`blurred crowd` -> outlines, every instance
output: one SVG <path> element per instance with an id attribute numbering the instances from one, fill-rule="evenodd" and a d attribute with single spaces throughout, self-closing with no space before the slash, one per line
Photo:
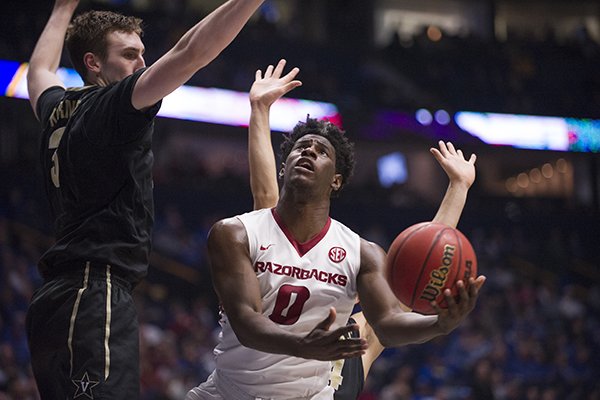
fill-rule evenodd
<path id="1" fill-rule="evenodd" d="M 600 400 L 600 269 L 600 215 L 568 206 L 502 199 L 471 198 L 459 227 L 471 239 L 479 259 L 479 270 L 489 278 L 476 310 L 464 325 L 450 335 L 423 345 L 386 350 L 371 370 L 361 399 L 404 400 L 444 399 L 449 400 Z M 338 104 L 348 126 L 363 112 L 378 109 L 410 109 L 422 107 L 600 118 L 600 47 L 583 29 L 568 42 L 558 42 L 550 33 L 544 42 L 510 38 L 503 42 L 445 35 L 434 42 L 425 30 L 407 41 L 396 38 L 382 48 L 361 45 L 351 35 L 346 39 L 306 40 L 305 19 L 297 18 L 292 26 L 281 27 L 268 1 L 260 15 L 216 61 L 192 79 L 191 84 L 247 91 L 255 70 L 282 57 L 301 67 L 304 86 L 295 90 L 296 97 L 330 101 Z M 251 207 L 247 177 L 203 177 L 205 184 L 185 182 L 179 186 L 159 180 L 155 192 L 157 207 L 153 257 L 148 279 L 135 290 L 141 329 L 142 400 L 182 399 L 187 390 L 205 379 L 213 368 L 212 349 L 217 338 L 217 301 L 212 290 L 206 262 L 205 242 L 207 230 L 216 219 L 245 211 Z M 38 399 L 30 370 L 24 325 L 26 310 L 33 291 L 42 283 L 35 264 L 51 240 L 49 214 L 39 187 L 30 179 L 18 180 L 3 166 L 0 200 L 0 400 Z M 380 188 L 351 188 L 333 203 L 333 216 L 386 249 L 400 229 L 431 218 L 436 210 L 417 201 L 394 203 L 392 194 Z M 199 1 L 141 1 L 127 2 L 146 22 L 147 61 L 151 63 L 177 40 L 180 34 L 207 11 Z M 41 7 L 36 0 L 22 0 L 18 6 L 6 8 L 8 18 L 1 27 L 0 58 L 26 61 L 49 14 L 52 1 Z M 82 1 L 82 7 L 114 7 L 105 2 Z"/>
<path id="2" fill-rule="evenodd" d="M 489 400 L 557 400 L 600 399 L 600 358 L 600 272 L 596 253 L 598 217 L 567 211 L 550 219 L 551 209 L 531 211 L 526 204 L 512 205 L 520 208 L 521 219 L 512 220 L 487 202 L 475 199 L 468 205 L 459 228 L 470 238 L 478 257 L 479 271 L 489 278 L 475 312 L 456 332 L 426 344 L 386 350 L 373 366 L 361 399 L 402 400 L 447 399 Z M 217 207 L 189 208 L 178 203 L 158 204 L 155 237 L 155 257 L 148 279 L 135 290 L 140 322 L 143 400 L 182 399 L 187 390 L 206 378 L 214 366 L 212 351 L 218 332 L 217 301 L 211 287 L 205 256 L 206 231 L 214 219 L 237 212 L 248 206 L 241 201 L 240 210 L 226 211 Z M 24 325 L 25 314 L 32 291 L 42 283 L 35 267 L 37 260 L 51 239 L 36 227 L 46 217 L 34 214 L 45 210 L 27 195 L 14 188 L 11 195 L 2 197 L 0 220 L 0 399 L 37 399 L 29 364 Z M 387 247 L 400 229 L 434 214 L 434 210 L 427 207 L 405 209 L 389 206 L 375 210 L 364 205 L 368 200 L 348 192 L 349 201 L 334 203 L 334 214 L 367 237 Z M 187 280 L 175 269 L 169 271 L 168 264 L 196 272 L 194 283 Z M 353 217 L 357 206 L 368 215 L 361 220 Z M 157 186 L 158 199 L 163 191 L 176 188 Z M 197 192 L 193 195 L 210 197 L 215 194 Z"/>
<path id="3" fill-rule="evenodd" d="M 469 34 L 453 35 L 438 28 L 435 36 L 426 25 L 410 39 L 392 36 L 388 43 L 376 45 L 369 38 L 373 36 L 369 31 L 371 12 L 367 6 L 355 1 L 341 13 L 332 5 L 317 7 L 311 2 L 292 2 L 287 12 L 292 14 L 284 18 L 276 0 L 267 2 L 234 42 L 209 66 L 191 79 L 190 84 L 247 91 L 253 79 L 253 71 L 284 57 L 301 68 L 300 78 L 306 83 L 294 92 L 297 97 L 335 102 L 348 119 L 374 109 L 388 108 L 409 110 L 422 107 L 437 109 L 504 112 L 523 114 L 600 118 L 600 74 L 597 67 L 600 61 L 600 44 L 595 41 L 583 24 L 568 37 L 558 39 L 550 26 L 544 39 L 510 36 L 502 41 Z M 80 9 L 113 9 L 143 17 L 145 24 L 146 59 L 149 65 L 172 46 L 186 30 L 221 2 L 177 1 L 82 1 Z M 0 31 L 8 39 L 0 43 L 0 58 L 27 61 L 49 14 L 51 2 L 41 7 L 32 0 L 27 0 L 7 11 L 9 16 Z M 66 58 L 62 65 L 70 65 Z M 28 2 L 36 4 L 25 8 Z"/>

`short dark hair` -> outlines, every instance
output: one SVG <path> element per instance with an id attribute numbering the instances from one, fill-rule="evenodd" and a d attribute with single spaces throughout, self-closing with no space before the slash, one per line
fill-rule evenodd
<path id="1" fill-rule="evenodd" d="M 84 53 L 91 52 L 97 55 L 102 59 L 106 59 L 107 53 L 107 34 L 116 31 L 131 33 L 136 33 L 141 37 L 143 34 L 142 23 L 142 19 L 136 17 L 123 15 L 115 12 L 107 11 L 89 11 L 79 15 L 72 21 L 67 30 L 66 35 L 66 45 L 72 64 L 81 77 L 86 83 L 87 69 L 83 61 Z"/>
<path id="2" fill-rule="evenodd" d="M 284 135 L 284 139 L 280 147 L 282 163 L 286 161 L 295 143 L 301 138 L 309 134 L 313 134 L 322 136 L 330 142 L 335 150 L 336 160 L 336 172 L 342 175 L 342 183 L 339 190 L 331 194 L 337 194 L 350 180 L 352 176 L 355 162 L 354 153 L 354 144 L 348 140 L 344 130 L 329 121 L 307 117 L 306 122 L 299 122 L 290 133 Z"/>

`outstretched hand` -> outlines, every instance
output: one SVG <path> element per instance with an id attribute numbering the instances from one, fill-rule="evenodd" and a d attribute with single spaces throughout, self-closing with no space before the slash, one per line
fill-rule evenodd
<path id="1" fill-rule="evenodd" d="M 275 67 L 269 65 L 263 74 L 261 70 L 256 70 L 255 80 L 249 92 L 250 102 L 253 104 L 258 104 L 262 106 L 269 107 L 277 100 L 293 89 L 302 85 L 301 81 L 294 79 L 299 72 L 299 68 L 296 67 L 282 77 L 283 70 L 286 64 L 286 60 L 282 59 Z"/>
<path id="2" fill-rule="evenodd" d="M 465 184 L 468 189 L 473 183 L 475 179 L 475 167 L 476 155 L 472 154 L 468 160 L 464 156 L 462 150 L 456 149 L 451 142 L 444 143 L 443 141 L 439 141 L 439 150 L 436 148 L 431 148 L 430 151 L 444 170 L 453 184 Z"/>
<path id="3" fill-rule="evenodd" d="M 334 308 L 330 308 L 328 316 L 322 321 L 306 336 L 301 341 L 297 356 L 303 358 L 330 361 L 358 357 L 365 353 L 368 346 L 366 340 L 362 338 L 345 338 L 347 333 L 358 330 L 358 325 L 354 324 L 341 327 L 331 331 L 329 330 L 336 317 L 336 312 Z"/>
<path id="4" fill-rule="evenodd" d="M 458 288 L 458 299 L 452 296 L 450 289 L 446 288 L 443 293 L 448 306 L 447 309 L 442 309 L 434 300 L 431 304 L 438 315 L 438 323 L 441 330 L 447 334 L 456 328 L 467 316 L 475 307 L 480 290 L 486 280 L 485 276 L 481 275 L 475 279 L 470 277 L 467 287 L 461 279 L 456 284 Z"/>

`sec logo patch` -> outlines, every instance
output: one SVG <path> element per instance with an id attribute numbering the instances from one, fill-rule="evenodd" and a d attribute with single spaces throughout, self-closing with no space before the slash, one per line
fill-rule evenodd
<path id="1" fill-rule="evenodd" d="M 333 262 L 338 263 L 344 260 L 346 256 L 346 250 L 340 247 L 332 247 L 329 251 L 328 256 L 329 254 L 329 259 Z"/>

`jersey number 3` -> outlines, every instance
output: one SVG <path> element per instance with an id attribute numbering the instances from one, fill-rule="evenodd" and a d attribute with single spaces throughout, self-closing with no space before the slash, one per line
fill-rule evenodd
<path id="1" fill-rule="evenodd" d="M 50 172 L 51 179 L 55 187 L 60 188 L 59 170 L 58 147 L 62 138 L 63 134 L 65 130 L 65 127 L 62 127 L 55 130 L 51 135 L 49 141 L 48 150 L 57 149 L 53 152 L 52 159 L 52 166 Z"/>
<path id="2" fill-rule="evenodd" d="M 297 322 L 302 312 L 304 304 L 310 298 L 310 292 L 307 287 L 285 284 L 280 287 L 278 292 L 274 309 L 269 318 L 276 323 L 283 325 L 291 325 Z"/>

